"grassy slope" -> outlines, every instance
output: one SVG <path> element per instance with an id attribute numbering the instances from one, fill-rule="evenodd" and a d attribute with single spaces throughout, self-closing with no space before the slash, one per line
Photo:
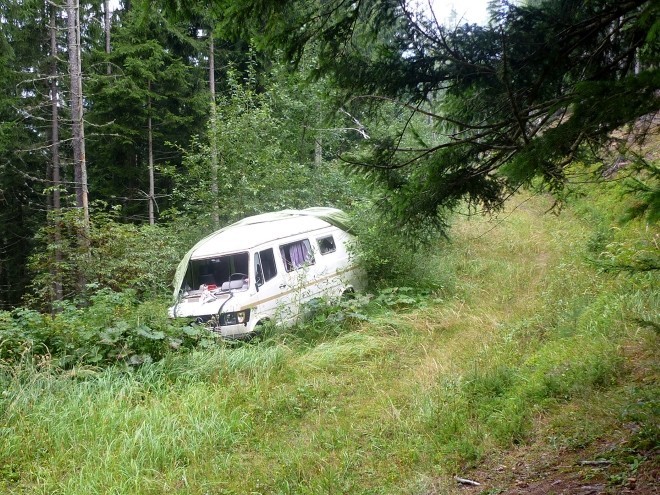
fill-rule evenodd
<path id="1" fill-rule="evenodd" d="M 455 489 L 449 475 L 468 473 L 524 446 L 542 445 L 538 455 L 551 455 L 623 436 L 642 451 L 645 437 L 657 440 L 656 417 L 650 408 L 658 397 L 657 334 L 634 319 L 653 319 L 657 301 L 657 280 L 652 273 L 635 277 L 599 273 L 585 262 L 592 226 L 567 212 L 558 217 L 544 213 L 551 203 L 539 197 L 522 201 L 494 222 L 474 218 L 457 223 L 454 240 L 421 262 L 420 271 L 430 273 L 445 288 L 436 298 L 412 309 L 374 311 L 369 321 L 311 339 L 301 330 L 259 343 L 172 357 L 131 374 L 114 371 L 95 373 L 83 370 L 63 376 L 28 368 L 7 370 L 13 377 L 0 402 L 0 491 L 8 493 L 186 493 L 443 493 Z"/>

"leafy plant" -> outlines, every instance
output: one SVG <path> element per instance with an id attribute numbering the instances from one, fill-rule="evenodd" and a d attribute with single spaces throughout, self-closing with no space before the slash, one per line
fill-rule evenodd
<path id="1" fill-rule="evenodd" d="M 400 309 L 412 307 L 420 307 L 426 305 L 430 294 L 430 290 L 411 288 L 413 287 L 391 287 L 380 290 L 374 299 L 374 303 L 393 309 Z"/>
<path id="2" fill-rule="evenodd" d="M 199 234 L 196 228 L 182 220 L 168 225 L 141 226 L 119 222 L 121 210 L 117 208 L 104 211 L 100 204 L 92 216 L 88 251 L 81 249 L 77 240 L 78 230 L 81 221 L 78 211 L 65 211 L 60 214 L 53 214 L 53 221 L 39 231 L 36 237 L 40 247 L 31 255 L 29 267 L 33 275 L 28 291 L 24 298 L 28 306 L 48 311 L 55 305 L 54 283 L 62 283 L 64 299 L 74 300 L 79 304 L 85 304 L 96 288 L 106 288 L 118 292 L 131 289 L 139 299 L 158 297 L 167 293 L 177 264 L 182 254 L 196 239 Z M 81 279 L 87 282 L 85 287 L 80 286 Z M 60 252 L 60 258 L 55 257 L 56 251 Z"/>
<path id="3" fill-rule="evenodd" d="M 208 345 L 216 340 L 205 328 L 188 324 L 184 321 L 166 318 L 166 302 L 153 301 L 142 303 L 138 301 L 135 289 L 116 292 L 106 288 L 95 291 L 90 297 L 87 307 L 79 307 L 68 301 L 59 304 L 56 313 L 51 315 L 24 308 L 18 308 L 10 312 L 0 312 L 0 358 L 6 362 L 17 362 L 28 357 L 33 360 L 44 355 L 60 368 L 84 365 L 103 366 L 113 364 L 138 365 L 162 359 L 168 353 Z"/>

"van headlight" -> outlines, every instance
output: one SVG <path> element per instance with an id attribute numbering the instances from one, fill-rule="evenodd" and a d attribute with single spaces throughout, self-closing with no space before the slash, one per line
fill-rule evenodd
<path id="1" fill-rule="evenodd" d="M 250 309 L 233 312 L 222 313 L 220 316 L 220 326 L 228 325 L 245 324 L 249 321 L 250 313 Z"/>

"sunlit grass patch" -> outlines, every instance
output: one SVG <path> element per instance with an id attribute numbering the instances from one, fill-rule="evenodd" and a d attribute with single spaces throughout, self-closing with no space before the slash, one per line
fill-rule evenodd
<path id="1" fill-rule="evenodd" d="M 359 332 L 353 332 L 348 334 L 342 335 L 331 341 L 321 343 L 300 356 L 297 361 L 303 366 L 307 366 L 313 368 L 333 368 L 359 365 L 361 361 L 369 359 L 373 354 L 382 350 L 388 343 L 388 337 L 381 337 Z"/>
<path id="2" fill-rule="evenodd" d="M 477 358 L 464 364 L 462 372 L 455 370 L 451 373 L 440 374 L 437 385 L 433 391 L 420 405 L 421 420 L 434 432 L 434 438 L 441 456 L 437 461 L 446 466 L 477 462 L 487 450 L 525 441 L 530 433 L 535 415 L 543 411 L 550 412 L 556 404 L 586 397 L 595 390 L 606 389 L 614 385 L 622 374 L 622 360 L 616 352 L 616 344 L 603 337 L 579 335 L 572 338 L 550 341 L 526 358 L 515 354 L 510 343 L 491 349 L 486 358 Z"/>

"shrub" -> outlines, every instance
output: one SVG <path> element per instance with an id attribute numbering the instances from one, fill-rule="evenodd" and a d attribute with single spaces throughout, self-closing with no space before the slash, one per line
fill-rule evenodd
<path id="1" fill-rule="evenodd" d="M 439 251 L 438 245 L 442 243 L 438 230 L 429 225 L 414 231 L 401 231 L 400 227 L 389 222 L 386 217 L 380 214 L 375 206 L 368 201 L 358 205 L 355 212 L 357 236 L 358 240 L 354 250 L 367 274 L 369 282 L 376 287 L 408 286 L 415 288 L 438 288 L 438 279 L 431 267 L 435 269 L 433 256 Z"/>
<path id="2" fill-rule="evenodd" d="M 79 365 L 104 365 L 116 363 L 136 365 L 160 359 L 170 351 L 187 349 L 212 343 L 214 336 L 201 327 L 187 325 L 186 321 L 167 319 L 166 302 L 156 301 L 142 303 L 138 301 L 135 289 L 116 292 L 109 289 L 101 289 L 89 297 L 89 306 L 80 309 L 70 302 L 61 303 L 55 315 L 42 314 L 32 309 L 18 308 L 10 312 L 0 312 L 0 360 L 15 362 L 26 358 L 49 357 L 57 367 L 67 368 Z"/>
<path id="3" fill-rule="evenodd" d="M 30 257 L 29 269 L 34 274 L 24 301 L 30 307 L 49 311 L 56 298 L 53 287 L 57 280 L 62 284 L 62 292 L 65 299 L 75 299 L 79 303 L 86 303 L 97 287 L 108 288 L 116 292 L 131 290 L 141 299 L 161 296 L 169 292 L 169 287 L 178 262 L 181 256 L 200 234 L 193 228 L 175 222 L 167 226 L 134 225 L 119 222 L 119 212 L 113 209 L 110 213 L 97 211 L 93 216 L 89 232 L 89 252 L 82 248 L 78 240 L 81 224 L 78 211 L 64 211 L 52 218 L 48 225 L 37 234 L 37 240 L 40 245 Z M 81 281 L 86 281 L 87 287 L 81 287 Z"/>

